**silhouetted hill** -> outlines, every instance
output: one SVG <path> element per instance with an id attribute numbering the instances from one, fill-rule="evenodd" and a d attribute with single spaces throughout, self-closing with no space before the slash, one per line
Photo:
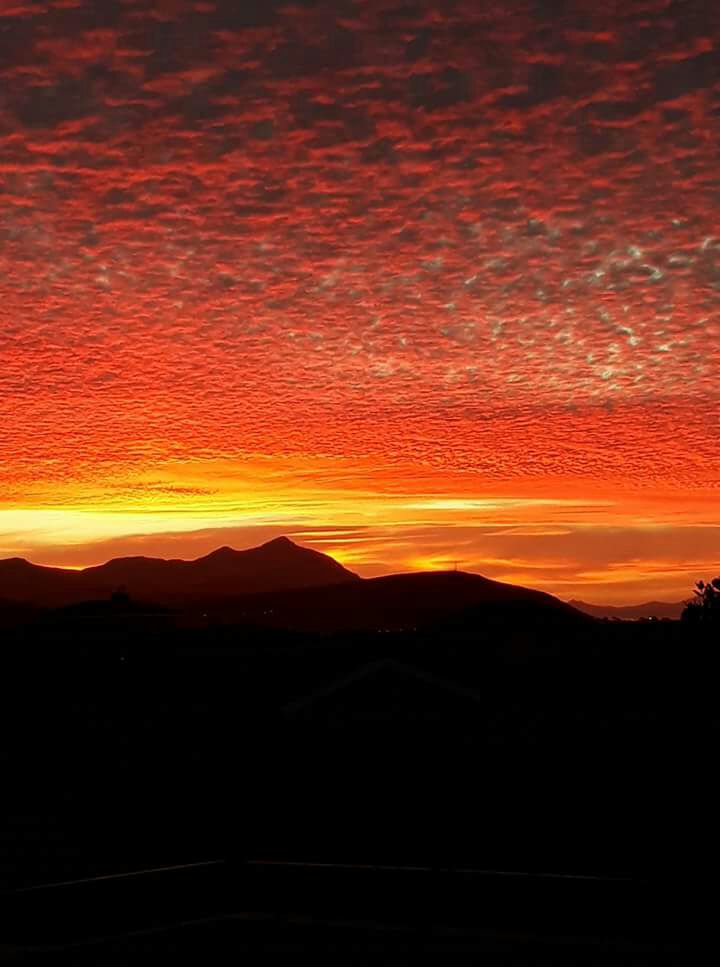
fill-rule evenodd
<path id="1" fill-rule="evenodd" d="M 57 568 L 35 565 L 22 558 L 0 559 L 0 597 L 8 602 L 30 603 L 41 606 L 53 606 L 73 600 L 79 600 L 86 595 L 78 579 L 78 572 Z"/>
<path id="2" fill-rule="evenodd" d="M 225 620 L 306 631 L 407 630 L 422 627 L 477 627 L 478 622 L 495 617 L 510 625 L 539 619 L 586 622 L 590 619 L 569 605 L 545 593 L 488 579 L 479 575 L 458 571 L 443 572 L 422 572 L 384 576 L 331 587 L 270 593 L 244 597 L 233 602 L 217 603 L 218 611 Z"/>
<path id="3" fill-rule="evenodd" d="M 193 561 L 133 557 L 114 559 L 102 565 L 75 571 L 37 566 L 19 558 L 0 562 L 0 596 L 19 605 L 61 609 L 87 602 L 106 602 L 121 587 L 133 601 L 169 607 L 182 611 L 208 612 L 209 621 L 308 631 L 397 630 L 434 627 L 477 628 L 479 623 L 495 620 L 511 626 L 537 621 L 587 621 L 587 616 L 549 594 L 458 571 L 398 574 L 363 580 L 323 553 L 299 546 L 286 538 L 279 538 L 243 552 L 224 547 Z M 101 606 L 97 612 L 112 618 L 116 609 Z M 58 620 L 68 616 L 57 612 Z"/>
<path id="4" fill-rule="evenodd" d="M 636 620 L 654 617 L 660 619 L 666 618 L 673 619 L 679 619 L 685 606 L 685 602 L 678 602 L 672 603 L 654 601 L 636 605 L 622 606 L 596 605 L 577 600 L 572 600 L 568 603 L 578 610 L 597 618 L 616 618 L 624 620 Z"/>
<path id="5" fill-rule="evenodd" d="M 194 561 L 168 560 L 140 557 L 114 559 L 102 565 L 75 571 L 39 566 L 22 559 L 0 560 L 0 596 L 8 600 L 44 606 L 58 606 L 106 597 L 122 586 L 133 598 L 163 604 L 187 604 L 210 597 L 223 597 L 294 588 L 304 588 L 356 582 L 359 578 L 330 557 L 281 537 L 255 548 L 239 551 L 224 547 Z"/>

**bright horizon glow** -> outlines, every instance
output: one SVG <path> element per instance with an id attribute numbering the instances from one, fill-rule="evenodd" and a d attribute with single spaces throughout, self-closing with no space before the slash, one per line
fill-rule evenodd
<path id="1" fill-rule="evenodd" d="M 76 569 L 102 563 L 113 557 L 138 555 L 194 559 L 224 544 L 243 549 L 284 534 L 299 543 L 322 551 L 363 576 L 403 571 L 459 568 L 503 581 L 535 587 L 566 599 L 575 597 L 602 604 L 636 603 L 651 599 L 680 600 L 687 598 L 696 579 L 711 576 L 717 564 L 714 553 L 720 531 L 706 520 L 714 505 L 714 495 L 659 494 L 619 488 L 611 498 L 584 484 L 589 496 L 556 496 L 491 493 L 473 497 L 484 487 L 476 475 L 401 468 L 400 479 L 412 482 L 416 493 L 403 493 L 381 463 L 314 458 L 304 461 L 259 457 L 237 465 L 232 461 L 169 466 L 153 475 L 168 488 L 163 497 L 154 493 L 152 506 L 121 502 L 92 509 L 85 498 L 60 508 L 0 508 L 0 557 L 22 556 L 36 563 Z M 212 479 L 217 492 L 217 510 L 205 494 L 196 494 L 205 479 Z M 303 476 L 317 484 L 293 489 L 292 483 Z M 452 488 L 458 496 L 439 496 L 440 485 Z"/>

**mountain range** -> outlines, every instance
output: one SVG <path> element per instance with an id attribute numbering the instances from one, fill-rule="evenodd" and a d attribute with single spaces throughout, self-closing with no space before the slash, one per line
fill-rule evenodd
<path id="1" fill-rule="evenodd" d="M 622 606 L 600 605 L 591 604 L 578 600 L 570 600 L 569 604 L 578 610 L 597 618 L 617 618 L 623 620 L 637 620 L 650 618 L 665 619 L 679 619 L 685 606 L 685 602 L 665 602 L 653 601 L 635 605 Z"/>
<path id="2" fill-rule="evenodd" d="M 61 607 L 91 600 L 106 599 L 121 589 L 134 599 L 182 609 L 233 601 L 244 617 L 266 621 L 271 614 L 292 624 L 308 624 L 309 614 L 325 615 L 323 624 L 344 627 L 363 623 L 363 613 L 369 624 L 412 622 L 412 615 L 440 609 L 447 613 L 462 608 L 519 601 L 558 611 L 595 617 L 636 620 L 648 617 L 679 619 L 685 602 L 652 602 L 628 606 L 594 605 L 578 600 L 565 603 L 549 595 L 463 572 L 414 572 L 364 580 L 326 554 L 301 546 L 284 536 L 241 552 L 225 546 L 195 560 L 165 559 L 136 556 L 112 559 L 104 564 L 76 570 L 36 565 L 22 558 L 0 559 L 0 607 L 5 614 L 23 607 Z"/>
<path id="3" fill-rule="evenodd" d="M 328 556 L 282 537 L 248 550 L 239 551 L 224 547 L 193 561 L 133 557 L 114 559 L 102 565 L 75 571 L 35 565 L 19 558 L 0 561 L 0 599 L 5 608 L 72 608 L 83 602 L 106 600 L 122 589 L 134 603 L 145 602 L 183 611 L 205 610 L 229 622 L 308 630 L 397 629 L 476 620 L 479 608 L 487 618 L 494 611 L 533 620 L 590 620 L 574 608 L 547 593 L 494 581 L 480 575 L 457 571 L 416 572 L 363 579 Z"/>
<path id="4" fill-rule="evenodd" d="M 45 607 L 71 604 L 92 599 L 104 598 L 119 590 L 124 590 L 135 599 L 170 605 L 187 604 L 207 599 L 290 589 L 299 589 L 360 581 L 359 577 L 329 556 L 296 544 L 287 538 L 281 537 L 255 548 L 239 551 L 225 546 L 195 560 L 162 559 L 139 556 L 113 559 L 102 565 L 75 570 L 35 565 L 22 558 L 0 560 L 0 599 Z"/>

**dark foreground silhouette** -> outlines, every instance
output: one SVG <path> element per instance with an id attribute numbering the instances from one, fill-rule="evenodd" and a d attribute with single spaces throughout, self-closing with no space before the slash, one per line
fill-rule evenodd
<path id="1" fill-rule="evenodd" d="M 3 632 L 4 728 L 2 878 L 6 889 L 221 858 L 223 886 L 193 883 L 188 902 L 256 906 L 316 917 L 333 908 L 338 919 L 364 916 L 388 924 L 402 907 L 447 922 L 452 909 L 472 925 L 511 914 L 528 924 L 544 903 L 568 910 L 569 900 L 507 893 L 504 914 L 488 903 L 502 890 L 466 872 L 442 886 L 443 870 L 566 874 L 628 884 L 644 893 L 619 899 L 625 886 L 586 903 L 589 910 L 636 910 L 633 923 L 652 935 L 654 910 L 699 917 L 720 857 L 714 790 L 718 732 L 718 632 L 712 620 L 625 622 L 594 620 L 547 596 L 455 573 L 411 576 L 244 597 L 207 612 L 179 611 L 123 595 L 52 610 L 17 610 Z M 411 876 L 398 887 L 339 873 L 318 881 L 317 869 L 403 867 L 431 871 L 421 888 Z M 78 910 L 73 898 L 49 906 Z M 257 884 L 258 864 L 274 871 Z"/>

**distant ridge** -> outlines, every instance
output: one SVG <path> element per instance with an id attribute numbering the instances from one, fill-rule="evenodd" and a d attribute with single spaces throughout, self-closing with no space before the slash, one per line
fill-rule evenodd
<path id="1" fill-rule="evenodd" d="M 623 606 L 595 605 L 578 600 L 569 600 L 569 604 L 578 610 L 597 618 L 616 618 L 624 620 L 640 620 L 654 617 L 660 619 L 679 619 L 685 606 L 685 602 L 677 602 L 673 603 L 653 601 L 636 605 Z"/>
<path id="2" fill-rule="evenodd" d="M 284 536 L 241 552 L 225 546 L 193 561 L 139 557 L 116 558 L 101 565 L 74 571 L 35 565 L 21 558 L 0 560 L 0 599 L 49 607 L 106 597 L 119 588 L 125 589 L 133 598 L 164 604 L 182 604 L 209 597 L 223 597 L 288 589 L 317 587 L 359 581 L 359 577 L 329 556 L 297 544 Z"/>

